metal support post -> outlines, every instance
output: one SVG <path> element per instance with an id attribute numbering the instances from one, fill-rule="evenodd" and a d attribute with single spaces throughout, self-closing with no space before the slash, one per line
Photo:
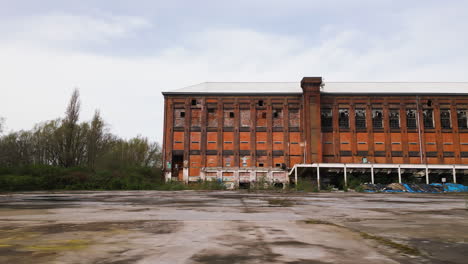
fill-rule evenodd
<path id="1" fill-rule="evenodd" d="M 318 163 L 317 165 L 317 180 L 318 190 L 320 190 L 320 168 Z"/>
<path id="2" fill-rule="evenodd" d="M 372 164 L 371 167 L 371 183 L 374 184 L 375 184 L 374 179 L 374 169 Z"/>
<path id="3" fill-rule="evenodd" d="M 426 179 L 426 184 L 429 184 L 429 172 L 427 164 L 425 169 Z"/>
<path id="4" fill-rule="evenodd" d="M 298 168 L 296 164 L 295 166 L 295 187 L 297 190 L 298 180 Z"/>
<path id="5" fill-rule="evenodd" d="M 454 164 L 453 166 L 453 172 L 452 170 L 453 174 L 453 183 L 456 183 L 456 169 Z"/>
<path id="6" fill-rule="evenodd" d="M 346 164 L 344 164 L 344 185 L 347 186 L 347 171 Z"/>
<path id="7" fill-rule="evenodd" d="M 400 185 L 402 183 L 401 174 L 401 169 L 399 164 L 398 167 L 398 178 Z"/>

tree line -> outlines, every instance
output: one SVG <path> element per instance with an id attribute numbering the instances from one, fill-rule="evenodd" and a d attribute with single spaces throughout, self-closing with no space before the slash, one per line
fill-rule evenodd
<path id="1" fill-rule="evenodd" d="M 160 175 L 161 162 L 161 146 L 156 142 L 152 142 L 147 138 L 139 136 L 126 140 L 111 133 L 100 113 L 97 109 L 90 121 L 80 121 L 80 115 L 81 105 L 79 91 L 75 89 L 71 97 L 63 117 L 39 123 L 30 130 L 25 130 L 5 132 L 4 119 L 0 117 L 0 171 L 6 171 L 14 175 L 14 168 L 34 167 L 75 168 L 85 169 L 87 172 L 128 170 L 130 168 L 146 168 Z"/>

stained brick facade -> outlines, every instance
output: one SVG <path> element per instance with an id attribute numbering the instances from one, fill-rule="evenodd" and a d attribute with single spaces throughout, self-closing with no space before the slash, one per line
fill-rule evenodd
<path id="1" fill-rule="evenodd" d="M 273 175 L 293 166 L 298 163 L 362 163 L 364 158 L 370 163 L 389 163 L 468 164 L 468 94 L 448 94 L 370 93 L 366 94 L 349 92 L 329 93 L 321 91 L 322 81 L 321 77 L 305 77 L 301 83 L 302 92 L 269 93 L 201 92 L 163 92 L 165 99 L 164 144 L 164 158 L 168 177 L 186 181 L 213 176 L 230 178 L 235 172 L 238 180 L 255 178 L 247 173 L 269 173 Z"/>

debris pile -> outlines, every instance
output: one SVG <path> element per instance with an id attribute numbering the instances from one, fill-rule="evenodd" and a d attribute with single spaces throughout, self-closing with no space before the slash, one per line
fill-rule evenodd
<path id="1" fill-rule="evenodd" d="M 432 193 L 455 192 L 468 192 L 468 187 L 460 184 L 450 183 L 444 184 L 436 183 L 428 184 L 398 183 L 392 183 L 387 185 L 381 184 L 373 184 L 368 183 L 360 185 L 364 192 L 398 192 L 421 193 Z"/>

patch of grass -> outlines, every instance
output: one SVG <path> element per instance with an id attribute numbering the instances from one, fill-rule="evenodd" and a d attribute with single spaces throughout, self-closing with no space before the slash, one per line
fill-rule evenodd
<path id="1" fill-rule="evenodd" d="M 61 241 L 53 244 L 29 246 L 25 248 L 30 250 L 37 251 L 52 251 L 65 250 L 63 251 L 70 250 L 78 250 L 86 247 L 90 245 L 90 242 L 85 240 L 69 240 L 65 241 Z"/>
<path id="2" fill-rule="evenodd" d="M 399 243 L 392 241 L 389 239 L 379 236 L 373 235 L 363 232 L 359 232 L 360 236 L 365 239 L 373 240 L 379 243 L 384 245 L 395 249 L 402 253 L 410 255 L 420 255 L 421 253 L 417 249 L 404 244 Z"/>
<path id="3" fill-rule="evenodd" d="M 309 219 L 304 221 L 306 222 L 304 223 L 308 224 L 312 224 L 327 225 L 339 227 L 345 228 L 344 227 L 331 222 L 326 221 L 322 220 L 314 219 Z"/>
<path id="4" fill-rule="evenodd" d="M 269 205 L 283 207 L 289 207 L 293 206 L 293 202 L 291 200 L 287 199 L 271 199 L 269 200 L 268 201 Z"/>
<path id="5" fill-rule="evenodd" d="M 356 231 L 351 229 L 344 226 L 338 225 L 334 223 L 322 220 L 313 219 L 309 219 L 304 222 L 307 224 L 313 224 L 328 225 L 347 229 L 353 232 L 357 232 L 362 238 L 370 240 L 374 240 L 380 244 L 393 248 L 402 253 L 410 255 L 414 255 L 416 256 L 421 255 L 420 251 L 417 249 L 404 244 L 398 243 L 386 238 L 379 236 L 360 231 Z"/>

